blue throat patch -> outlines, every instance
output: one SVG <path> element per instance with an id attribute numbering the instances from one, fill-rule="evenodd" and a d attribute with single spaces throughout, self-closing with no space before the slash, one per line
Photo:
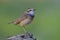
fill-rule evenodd
<path id="1" fill-rule="evenodd" d="M 29 15 L 29 16 L 34 17 L 34 15 L 30 14 Z"/>
<path id="2" fill-rule="evenodd" d="M 29 16 L 34 17 L 34 11 L 30 11 L 30 12 Z"/>

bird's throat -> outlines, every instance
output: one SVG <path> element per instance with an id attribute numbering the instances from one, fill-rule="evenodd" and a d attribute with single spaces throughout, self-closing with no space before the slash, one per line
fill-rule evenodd
<path id="1" fill-rule="evenodd" d="M 34 17 L 34 15 L 30 14 L 29 15 L 30 17 Z"/>

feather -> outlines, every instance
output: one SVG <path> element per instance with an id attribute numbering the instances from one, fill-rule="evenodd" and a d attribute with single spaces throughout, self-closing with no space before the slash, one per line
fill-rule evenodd
<path id="1" fill-rule="evenodd" d="M 16 25 L 20 23 L 22 21 L 28 17 L 28 14 L 24 14 L 23 16 L 7 24 L 11 24 L 12 23 Z"/>

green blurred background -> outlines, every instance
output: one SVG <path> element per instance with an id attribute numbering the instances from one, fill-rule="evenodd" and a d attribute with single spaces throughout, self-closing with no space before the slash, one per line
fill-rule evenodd
<path id="1" fill-rule="evenodd" d="M 60 0 L 0 0 L 0 40 L 6 40 L 7 37 L 15 35 L 24 33 L 24 32 L 21 26 L 18 25 L 8 24 L 11 20 L 14 20 L 22 15 L 27 8 L 35 8 L 36 9 L 35 14 L 35 18 L 33 22 L 31 24 L 27 25 L 26 29 L 30 32 L 34 34 L 34 35 L 37 39 L 38 40 L 60 40 Z"/>

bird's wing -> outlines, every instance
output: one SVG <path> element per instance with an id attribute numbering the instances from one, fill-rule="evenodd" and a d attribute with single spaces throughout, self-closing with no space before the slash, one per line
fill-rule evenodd
<path id="1" fill-rule="evenodd" d="M 21 23 L 20 22 L 28 17 L 28 14 L 24 14 L 23 16 L 9 23 L 17 24 Z"/>

